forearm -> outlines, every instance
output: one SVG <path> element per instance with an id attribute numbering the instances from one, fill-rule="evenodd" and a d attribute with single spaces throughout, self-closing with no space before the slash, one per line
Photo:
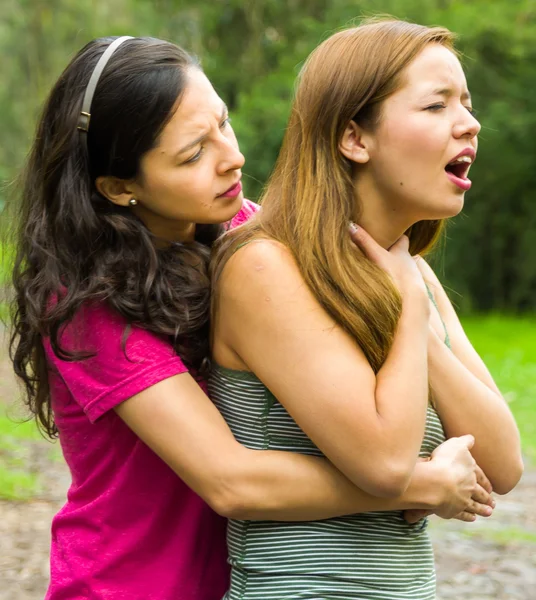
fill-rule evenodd
<path id="1" fill-rule="evenodd" d="M 301 521 L 318 520 L 371 511 L 405 510 L 410 508 L 435 509 L 441 500 L 443 491 L 441 475 L 432 462 L 418 462 L 405 492 L 397 498 L 381 498 L 375 497 L 357 488 L 326 459 L 297 454 L 268 451 L 245 451 L 249 455 L 253 452 L 258 456 L 244 455 L 243 465 L 228 483 L 227 495 L 234 499 L 227 503 L 226 516 L 246 520 L 266 520 Z"/>
<path id="2" fill-rule="evenodd" d="M 378 417 L 385 433 L 383 447 L 391 454 L 397 456 L 403 461 L 411 457 L 416 458 L 421 444 L 425 423 L 428 398 L 428 368 L 427 357 L 428 335 L 428 307 L 426 299 L 417 293 L 416 297 L 406 298 L 391 349 L 385 363 L 377 374 L 376 403 Z"/>
<path id="3" fill-rule="evenodd" d="M 512 415 L 506 403 L 501 396 L 478 378 L 450 351 L 438 336 L 431 332 L 429 342 L 428 364 L 430 384 L 433 392 L 435 404 L 448 437 L 472 434 L 475 438 L 475 444 L 472 450 L 474 458 L 484 471 L 498 493 L 506 493 L 515 486 L 521 475 L 523 468 L 520 447 L 519 433 Z"/>

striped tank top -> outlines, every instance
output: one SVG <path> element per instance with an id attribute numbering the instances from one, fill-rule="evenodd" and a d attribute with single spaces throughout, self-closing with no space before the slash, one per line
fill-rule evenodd
<path id="1" fill-rule="evenodd" d="M 432 546 L 427 531 L 427 519 L 409 525 L 403 518 L 401 511 L 365 513 L 313 522 L 285 522 L 229 520 L 227 535 L 229 558 L 232 569 L 231 586 L 224 600 L 352 600 L 433 600 L 435 596 L 435 572 Z M 254 374 L 215 366 L 209 382 L 209 393 L 239 442 L 250 449 L 280 450 L 322 456 L 320 451 L 298 426 L 285 409 Z M 425 432 L 420 456 L 427 457 L 446 438 L 436 411 L 429 405 Z"/>
<path id="2" fill-rule="evenodd" d="M 231 576 L 230 589 L 223 600 L 434 600 L 436 596 L 435 570 L 432 545 L 427 530 L 427 518 L 411 525 L 404 520 L 402 511 L 364 513 L 319 521 L 293 522 L 229 520 L 227 538 Z M 215 365 L 208 383 L 210 396 L 230 427 L 236 439 L 246 447 L 258 450 L 276 450 L 323 456 L 321 452 L 305 434 L 263 383 L 251 372 L 234 370 Z M 446 439 L 438 413 L 429 405 L 420 456 L 427 457 Z M 445 324 L 445 343 L 451 347 Z M 433 295 L 428 288 L 429 298 L 437 308 Z"/>

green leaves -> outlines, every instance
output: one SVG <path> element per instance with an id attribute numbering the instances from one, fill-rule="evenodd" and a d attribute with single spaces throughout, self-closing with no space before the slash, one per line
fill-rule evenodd
<path id="1" fill-rule="evenodd" d="M 310 51 L 331 33 L 366 16 L 384 13 L 430 25 L 443 24 L 459 34 L 459 46 L 470 87 L 482 126 L 479 157 L 472 170 L 473 188 L 467 195 L 465 213 L 453 221 L 444 259 L 445 277 L 450 286 L 464 295 L 461 305 L 475 309 L 530 310 L 536 303 L 536 115 L 534 97 L 536 86 L 536 5 L 530 0 L 289 0 L 50 0 L 12 0 L 0 6 L 0 51 L 5 58 L 0 83 L 0 178 L 9 182 L 20 167 L 34 131 L 36 115 L 45 95 L 73 53 L 93 37 L 124 34 L 160 36 L 180 44 L 199 56 L 206 72 L 230 108 L 234 126 L 246 160 L 244 185 L 247 195 L 256 199 L 275 162 L 285 128 L 296 74 Z"/>

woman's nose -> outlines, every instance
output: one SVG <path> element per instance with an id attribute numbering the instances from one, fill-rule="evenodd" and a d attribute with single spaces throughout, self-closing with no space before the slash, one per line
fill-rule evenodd
<path id="1" fill-rule="evenodd" d="M 480 131 L 481 127 L 480 122 L 476 119 L 474 115 L 469 112 L 464 108 L 466 114 L 462 120 L 456 125 L 455 133 L 456 137 L 467 137 L 471 139 L 477 136 Z"/>
<path id="2" fill-rule="evenodd" d="M 224 173 L 233 170 L 241 169 L 245 162 L 245 158 L 239 149 L 236 140 L 225 138 L 225 142 L 222 148 L 222 158 L 220 162 L 220 171 Z"/>

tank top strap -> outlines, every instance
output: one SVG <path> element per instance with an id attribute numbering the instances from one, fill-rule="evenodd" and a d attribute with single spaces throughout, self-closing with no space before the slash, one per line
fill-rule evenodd
<path id="1" fill-rule="evenodd" d="M 245 246 L 253 240 L 248 240 L 246 241 L 241 243 L 236 246 L 233 251 L 233 255 L 235 253 L 241 248 Z"/>
<path id="2" fill-rule="evenodd" d="M 431 291 L 426 281 L 425 284 L 428 295 L 438 314 L 444 329 L 445 335 L 445 343 L 450 350 L 451 344 L 449 335 L 448 330 L 440 312 L 439 308 Z"/>
<path id="3" fill-rule="evenodd" d="M 247 245 L 256 242 L 266 238 L 258 238 L 254 237 L 252 238 L 245 240 L 247 241 L 242 242 L 236 246 L 233 250 L 233 254 L 235 254 L 238 250 Z"/>

